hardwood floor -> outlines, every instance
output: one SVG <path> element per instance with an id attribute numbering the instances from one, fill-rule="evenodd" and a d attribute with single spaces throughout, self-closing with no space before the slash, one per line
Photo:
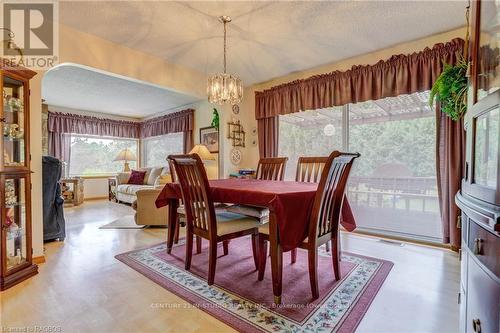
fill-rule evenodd
<path id="1" fill-rule="evenodd" d="M 40 273 L 35 277 L 1 293 L 0 328 L 45 326 L 60 327 L 60 332 L 233 332 L 231 328 L 200 310 L 191 307 L 184 301 L 115 259 L 113 255 L 164 241 L 166 237 L 166 229 L 151 228 L 140 230 L 97 229 L 102 225 L 125 215 L 133 214 L 133 210 L 128 206 L 102 201 L 89 201 L 78 207 L 65 209 L 67 225 L 67 237 L 65 242 L 46 243 L 46 263 L 39 266 Z M 395 333 L 408 332 L 421 333 L 428 332 L 453 333 L 458 331 L 458 314 L 457 295 L 459 288 L 459 257 L 453 252 L 441 249 L 410 244 L 399 245 L 380 241 L 374 238 L 342 233 L 342 249 L 348 251 L 393 261 L 395 265 L 356 332 L 374 332 Z"/>

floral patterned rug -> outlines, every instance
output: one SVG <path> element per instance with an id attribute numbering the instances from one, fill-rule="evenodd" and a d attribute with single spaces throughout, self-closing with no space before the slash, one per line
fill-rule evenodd
<path id="1" fill-rule="evenodd" d="M 341 280 L 335 282 L 330 254 L 320 247 L 318 262 L 319 299 L 312 301 L 307 263 L 307 251 L 299 250 L 296 264 L 291 264 L 289 253 L 283 255 L 283 288 L 282 303 L 279 307 L 273 304 L 272 284 L 269 259 L 267 263 L 265 279 L 258 282 L 252 255 L 250 237 L 231 241 L 228 255 L 224 256 L 220 247 L 214 286 L 208 286 L 206 282 L 208 263 L 207 244 L 204 240 L 202 253 L 193 255 L 191 271 L 184 270 L 185 247 L 182 241 L 173 248 L 171 255 L 166 254 L 166 244 L 162 243 L 145 249 L 135 250 L 115 257 L 161 286 L 188 301 L 193 307 L 201 309 L 236 329 L 243 332 L 354 332 L 390 271 L 394 264 L 384 260 L 343 252 L 341 263 Z M 158 304 L 158 307 L 173 309 L 186 309 L 185 304 Z"/>

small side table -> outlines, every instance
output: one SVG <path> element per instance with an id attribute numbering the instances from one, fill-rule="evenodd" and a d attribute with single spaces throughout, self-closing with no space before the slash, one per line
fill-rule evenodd
<path id="1" fill-rule="evenodd" d="M 60 181 L 62 195 L 64 199 L 64 204 L 66 205 L 70 204 L 74 206 L 82 204 L 84 200 L 84 182 L 83 178 L 77 177 L 70 178 L 62 178 Z"/>
<path id="2" fill-rule="evenodd" d="M 115 177 L 112 177 L 108 178 L 108 200 L 113 202 L 117 202 L 116 195 L 116 188 L 117 184 L 116 179 Z"/>

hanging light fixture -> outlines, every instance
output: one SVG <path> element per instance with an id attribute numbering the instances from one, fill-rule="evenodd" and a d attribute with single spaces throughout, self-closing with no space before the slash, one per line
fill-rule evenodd
<path id="1" fill-rule="evenodd" d="M 224 26 L 224 53 L 223 64 L 224 72 L 211 75 L 208 79 L 207 90 L 208 100 L 209 102 L 221 105 L 225 104 L 229 104 L 233 105 L 241 102 L 243 97 L 243 92 L 242 81 L 237 77 L 226 73 L 226 48 L 227 44 L 226 39 L 226 27 L 227 23 L 231 22 L 231 18 L 228 16 L 220 16 L 219 20 Z"/>

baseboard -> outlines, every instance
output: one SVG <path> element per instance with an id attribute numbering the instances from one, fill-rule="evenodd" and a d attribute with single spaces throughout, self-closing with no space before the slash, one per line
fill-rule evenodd
<path id="1" fill-rule="evenodd" d="M 45 257 L 44 255 L 40 256 L 34 257 L 32 259 L 33 263 L 38 265 L 41 264 L 45 263 L 46 262 Z"/>
<path id="2" fill-rule="evenodd" d="M 88 201 L 99 200 L 107 199 L 110 197 L 106 196 L 102 196 L 98 197 L 94 197 L 88 198 L 84 198 L 84 201 Z"/>

